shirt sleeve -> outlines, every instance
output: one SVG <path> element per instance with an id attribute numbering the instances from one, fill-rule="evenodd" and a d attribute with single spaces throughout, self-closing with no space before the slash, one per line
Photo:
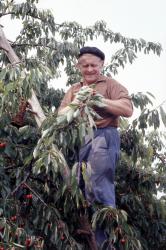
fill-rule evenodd
<path id="1" fill-rule="evenodd" d="M 130 100 L 131 100 L 131 96 L 129 95 L 128 91 L 123 85 L 116 81 L 117 80 L 111 79 L 113 80 L 109 83 L 108 90 L 107 88 L 109 98 L 113 100 L 117 100 L 119 99 L 126 98 Z"/>

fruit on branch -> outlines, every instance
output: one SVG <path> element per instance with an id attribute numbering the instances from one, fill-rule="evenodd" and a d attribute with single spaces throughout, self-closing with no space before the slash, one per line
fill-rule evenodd
<path id="1" fill-rule="evenodd" d="M 31 244 L 31 239 L 29 238 L 27 238 L 25 242 L 26 247 L 29 247 Z"/>
<path id="2" fill-rule="evenodd" d="M 32 194 L 28 194 L 24 197 L 27 199 L 32 199 Z"/>
<path id="3" fill-rule="evenodd" d="M 12 124 L 18 126 L 18 127 L 22 127 L 24 124 L 24 120 L 26 109 L 28 106 L 29 105 L 27 101 L 22 98 L 20 102 L 18 112 L 12 119 Z"/>
<path id="4" fill-rule="evenodd" d="M 0 148 L 5 148 L 7 144 L 5 142 L 1 142 L 0 144 Z"/>
<path id="5" fill-rule="evenodd" d="M 17 220 L 17 216 L 15 216 L 17 215 L 13 216 L 9 219 L 14 222 L 15 221 Z"/>
<path id="6" fill-rule="evenodd" d="M 64 234 L 62 234 L 61 236 L 61 240 L 62 242 L 65 238 Z"/>
<path id="7" fill-rule="evenodd" d="M 120 241 L 120 243 L 124 245 L 126 242 L 126 241 L 123 237 Z"/>

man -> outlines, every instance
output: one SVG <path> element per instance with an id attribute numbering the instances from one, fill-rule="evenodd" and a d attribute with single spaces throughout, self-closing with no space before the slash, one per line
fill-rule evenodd
<path id="1" fill-rule="evenodd" d="M 115 207 L 115 196 L 114 177 L 116 164 L 119 156 L 120 144 L 119 134 L 117 130 L 119 123 L 119 116 L 129 117 L 132 115 L 133 111 L 131 99 L 126 88 L 112 78 L 105 77 L 101 73 L 104 63 L 105 56 L 102 51 L 95 47 L 82 47 L 78 56 L 78 62 L 77 66 L 81 73 L 82 77 L 81 82 L 74 84 L 67 92 L 63 99 L 59 109 L 60 113 L 66 112 L 68 108 L 67 105 L 70 103 L 78 103 L 78 101 L 75 97 L 75 93 L 83 86 L 95 84 L 95 91 L 104 96 L 103 101 L 106 106 L 103 108 L 94 107 L 95 111 L 102 117 L 102 119 L 95 121 L 97 128 L 94 132 L 94 136 L 93 140 L 87 136 L 84 144 L 81 148 L 79 154 L 79 162 L 85 162 L 92 168 L 90 179 L 91 189 L 84 187 L 84 190 L 86 198 L 90 203 L 97 202 L 107 206 Z M 102 242 L 100 238 L 97 242 Z M 100 236 L 95 237 L 102 238 Z"/>

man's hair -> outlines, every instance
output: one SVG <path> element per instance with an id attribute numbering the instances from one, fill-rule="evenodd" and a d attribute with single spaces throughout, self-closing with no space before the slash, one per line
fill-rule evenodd
<path id="1" fill-rule="evenodd" d="M 79 53 L 78 56 L 79 59 L 82 55 L 86 54 L 90 54 L 94 55 L 98 57 L 102 60 L 104 61 L 105 57 L 105 55 L 101 50 L 96 47 L 91 47 L 88 46 L 81 48 Z"/>

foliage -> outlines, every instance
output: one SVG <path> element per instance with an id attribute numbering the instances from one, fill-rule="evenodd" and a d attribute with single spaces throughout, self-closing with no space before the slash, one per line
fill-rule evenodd
<path id="1" fill-rule="evenodd" d="M 74 66 L 79 48 L 84 45 L 86 41 L 101 37 L 105 42 L 121 44 L 121 48 L 112 57 L 108 66 L 104 70 L 105 75 L 111 73 L 116 74 L 120 66 L 124 67 L 126 63 L 133 63 L 139 50 L 147 54 L 151 52 L 160 55 L 161 45 L 141 39 L 128 38 L 112 31 L 108 28 L 105 22 L 99 21 L 92 26 L 83 28 L 80 24 L 75 22 L 56 24 L 50 10 L 38 10 L 37 6 L 38 0 L 27 0 L 18 4 L 11 0 L 1 0 L 0 5 L 0 18 L 10 15 L 12 19 L 22 20 L 22 28 L 15 40 L 11 45 L 22 61 L 19 65 L 11 65 L 5 51 L 1 50 L 0 59 L 0 205 L 0 247 L 6 249 L 89 249 L 90 245 L 87 234 L 98 225 L 102 226 L 109 235 L 108 240 L 103 247 L 105 250 L 110 243 L 116 249 L 124 249 L 163 250 L 165 246 L 166 218 L 165 206 L 166 202 L 165 197 L 157 198 L 157 192 L 166 192 L 165 173 L 166 157 L 164 144 L 165 134 L 158 131 L 161 122 L 166 126 L 166 115 L 161 104 L 158 108 L 153 107 L 152 95 L 148 93 L 141 93 L 133 94 L 132 98 L 134 107 L 140 109 L 140 116 L 130 124 L 126 121 L 122 120 L 120 132 L 121 136 L 121 159 L 117 168 L 116 183 L 117 210 L 97 204 L 89 206 L 77 184 L 77 151 L 86 133 L 93 135 L 94 118 L 98 115 L 92 109 L 93 105 L 102 105 L 102 96 L 93 94 L 89 88 L 81 89 L 77 97 L 80 101 L 80 105 L 71 105 L 68 112 L 61 116 L 57 116 L 57 112 L 53 110 L 58 108 L 61 99 L 64 94 L 62 90 L 55 90 L 48 87 L 47 83 L 59 76 L 61 66 L 64 65 L 68 77 L 68 85 L 80 79 Z M 31 87 L 35 90 L 47 117 L 40 129 L 37 127 L 27 102 L 31 94 Z M 84 227 L 88 220 L 89 229 Z M 82 218 L 86 218 L 86 222 L 82 223 Z"/>

